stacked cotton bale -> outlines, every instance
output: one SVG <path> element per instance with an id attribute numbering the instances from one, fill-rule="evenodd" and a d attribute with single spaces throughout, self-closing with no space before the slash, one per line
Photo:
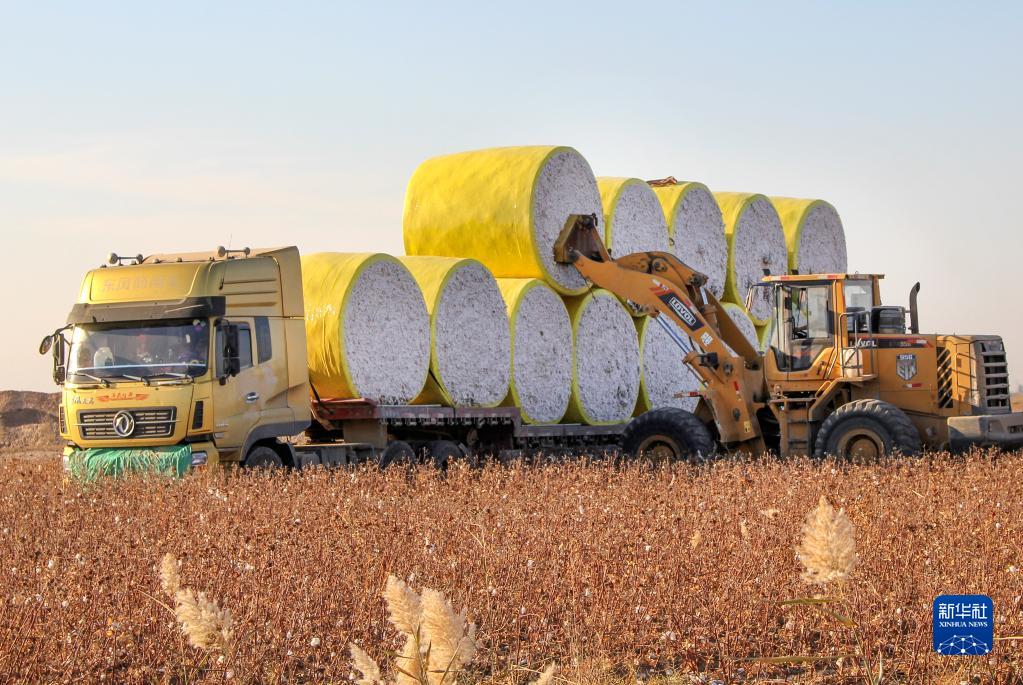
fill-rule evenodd
<path id="1" fill-rule="evenodd" d="M 457 407 L 494 407 L 499 405 L 508 394 L 510 375 L 510 339 L 508 318 L 503 297 L 496 281 L 489 271 L 477 260 L 440 257 L 401 257 L 401 261 L 411 273 L 422 291 L 430 318 L 431 349 L 430 358 L 430 376 L 423 392 L 415 401 L 420 404 L 438 404 Z"/>
<path id="2" fill-rule="evenodd" d="M 430 359 L 430 323 L 423 295 L 411 274 L 396 258 L 382 254 L 316 253 L 302 257 L 303 287 L 308 360 L 310 380 L 320 397 L 340 399 L 365 398 L 384 404 L 407 404 L 420 394 L 426 380 Z"/>
<path id="3" fill-rule="evenodd" d="M 692 395 L 700 390 L 701 384 L 698 377 L 683 361 L 685 354 L 658 320 L 648 316 L 635 319 L 639 339 L 641 378 L 636 414 L 663 407 L 674 407 L 694 411 L 699 398 Z M 666 317 L 662 317 L 669 326 L 674 326 Z M 677 335 L 686 336 L 676 326 Z"/>
<path id="4" fill-rule="evenodd" d="M 642 180 L 633 178 L 599 177 L 597 181 L 605 222 L 604 241 L 610 255 L 615 258 L 638 252 L 669 250 L 668 227 L 657 197 L 649 186 Z"/>
<path id="5" fill-rule="evenodd" d="M 407 254 L 473 258 L 484 264 L 499 278 L 542 278 L 558 292 L 567 295 L 583 294 L 590 287 L 573 266 L 554 263 L 553 247 L 570 214 L 601 214 L 601 202 L 595 178 L 586 160 L 572 148 L 545 146 L 499 148 L 454 154 L 426 160 L 416 169 L 407 189 L 404 212 L 404 241 Z"/>
<path id="6" fill-rule="evenodd" d="M 837 212 L 831 204 L 820 200 L 772 197 L 771 201 L 778 213 L 784 230 L 789 254 L 789 268 L 792 273 L 811 274 L 844 273 L 848 267 L 847 248 L 843 225 Z"/>
<path id="7" fill-rule="evenodd" d="M 781 222 L 775 209 L 767 197 L 759 194 L 737 193 L 714 193 L 722 212 L 729 249 L 724 299 L 739 305 L 744 305 L 747 292 L 751 286 L 761 281 L 766 272 L 773 275 L 788 273 L 788 252 Z M 767 296 L 767 289 L 758 289 L 754 294 L 752 305 L 748 313 L 758 327 L 767 323 L 772 311 L 772 304 Z"/>
<path id="8" fill-rule="evenodd" d="M 728 316 L 736 325 L 742 334 L 755 350 L 760 350 L 761 346 L 757 328 L 744 307 L 731 303 L 725 302 L 722 306 Z M 734 355 L 735 350 L 728 346 Z"/>
<path id="9" fill-rule="evenodd" d="M 714 296 L 720 298 L 724 294 L 728 256 L 728 243 L 725 236 L 722 214 L 715 197 L 704 184 L 693 182 L 675 182 L 673 178 L 663 181 L 652 181 L 653 189 L 662 207 L 667 223 L 671 249 L 682 262 L 709 277 L 706 286 Z"/>
<path id="10" fill-rule="evenodd" d="M 525 423 L 558 423 L 563 417 L 567 409 L 572 387 L 573 365 L 573 332 L 567 309 L 558 294 L 539 279 L 498 279 L 498 284 L 507 307 L 511 340 L 511 377 L 510 392 L 505 404 L 519 407 Z"/>
<path id="11" fill-rule="evenodd" d="M 573 329 L 574 345 L 572 390 L 565 421 L 595 425 L 608 425 L 627 421 L 633 413 L 637 403 L 640 380 L 638 335 L 631 316 L 615 295 L 603 289 L 595 289 L 587 294 L 567 299 L 566 303 Z"/>

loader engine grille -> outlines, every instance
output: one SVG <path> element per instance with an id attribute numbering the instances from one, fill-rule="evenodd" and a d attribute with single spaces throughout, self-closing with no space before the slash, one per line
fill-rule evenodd
<path id="1" fill-rule="evenodd" d="M 983 340 L 977 341 L 977 389 L 982 408 L 994 410 L 1010 411 L 1010 391 L 1006 356 L 1003 342 L 999 340 Z"/>
<path id="2" fill-rule="evenodd" d="M 173 433 L 176 420 L 176 408 L 171 407 L 131 410 L 127 410 L 133 421 L 133 428 L 129 434 L 119 434 L 116 424 L 117 417 L 123 410 L 108 410 L 80 411 L 78 415 L 78 427 L 84 439 L 131 439 L 147 437 L 170 437 Z"/>
<path id="3" fill-rule="evenodd" d="M 939 347 L 937 351 L 937 379 L 938 401 L 939 407 L 947 409 L 953 407 L 953 381 L 954 375 L 952 365 L 952 354 L 948 348 L 944 347 Z"/>

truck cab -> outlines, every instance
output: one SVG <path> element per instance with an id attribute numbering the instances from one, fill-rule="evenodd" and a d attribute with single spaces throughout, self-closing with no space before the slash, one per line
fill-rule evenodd
<path id="1" fill-rule="evenodd" d="M 181 472 L 196 464 L 243 463 L 253 458 L 286 463 L 291 455 L 276 439 L 300 433 L 310 424 L 310 415 L 300 257 L 296 247 L 148 256 L 126 259 L 111 255 L 110 263 L 87 273 L 65 326 L 44 340 L 40 350 L 53 352 L 55 381 L 63 387 L 58 419 L 61 436 L 68 442 L 64 457 L 70 466 L 111 472 L 147 461 Z"/>

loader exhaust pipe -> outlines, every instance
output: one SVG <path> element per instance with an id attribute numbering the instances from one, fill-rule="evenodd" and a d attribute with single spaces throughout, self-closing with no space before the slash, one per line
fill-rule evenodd
<path id="1" fill-rule="evenodd" d="M 914 335 L 919 335 L 919 316 L 917 299 L 921 286 L 921 285 L 918 281 L 912 288 L 909 296 L 910 314 L 910 333 Z"/>

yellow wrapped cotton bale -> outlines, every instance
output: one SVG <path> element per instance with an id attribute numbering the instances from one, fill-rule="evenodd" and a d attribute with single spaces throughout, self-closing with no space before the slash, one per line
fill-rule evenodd
<path id="1" fill-rule="evenodd" d="M 842 222 L 834 206 L 822 200 L 772 197 L 771 201 L 778 213 L 785 233 L 789 256 L 789 270 L 794 273 L 812 274 L 845 273 L 848 267 L 847 246 Z"/>
<path id="2" fill-rule="evenodd" d="M 408 404 L 422 391 L 428 373 L 430 354 L 429 318 L 420 289 L 410 273 L 396 258 L 384 254 L 318 253 L 302 256 L 302 268 L 309 377 L 321 398 L 347 399 L 363 397 L 384 404 Z"/>
<path id="3" fill-rule="evenodd" d="M 561 294 L 581 294 L 590 287 L 573 266 L 554 263 L 553 247 L 570 214 L 601 214 L 601 203 L 595 179 L 586 160 L 572 148 L 548 146 L 498 148 L 454 154 L 427 160 L 418 167 L 410 180 L 406 194 L 403 221 L 405 250 L 408 254 L 474 258 L 485 264 L 497 278 L 540 277 Z"/>
<path id="4" fill-rule="evenodd" d="M 697 393 L 701 387 L 699 379 L 683 360 L 685 354 L 659 321 L 652 317 L 647 316 L 635 319 L 639 339 L 641 378 L 636 415 L 661 407 L 674 407 L 694 411 L 699 398 L 688 393 Z M 665 317 L 659 317 L 680 336 L 687 336 Z M 684 398 L 675 396 L 684 393 Z"/>
<path id="5" fill-rule="evenodd" d="M 754 284 L 761 282 L 765 271 L 772 275 L 785 274 L 788 270 L 788 253 L 783 230 L 777 213 L 768 198 L 759 194 L 725 192 L 714 194 L 722 213 L 729 250 L 724 299 L 739 305 L 744 305 L 748 289 Z M 771 314 L 772 308 L 767 289 L 757 289 L 749 314 L 756 325 L 763 325 Z"/>
<path id="6" fill-rule="evenodd" d="M 398 257 L 421 288 L 430 320 L 430 375 L 423 393 L 415 401 L 420 404 L 440 404 L 457 407 L 494 407 L 499 405 L 508 394 L 510 371 L 510 348 L 508 319 L 503 298 L 494 278 L 486 268 L 476 260 L 441 257 Z"/>
<path id="7" fill-rule="evenodd" d="M 651 251 L 669 251 L 668 230 L 666 221 L 658 200 L 652 189 L 642 180 L 633 178 L 597 177 L 597 183 L 601 198 L 605 226 L 604 233 L 606 246 L 610 255 L 617 258 L 633 253 Z"/>
<path id="8" fill-rule="evenodd" d="M 728 258 L 728 245 L 725 235 L 721 210 L 713 195 L 705 185 L 695 182 L 672 182 L 673 179 L 665 179 L 652 188 L 660 203 L 668 225 L 669 241 L 672 251 L 683 263 L 709 277 L 706 287 L 717 297 L 722 298 L 724 291 Z"/>
<path id="9" fill-rule="evenodd" d="M 572 324 L 574 345 L 572 391 L 564 421 L 592 425 L 609 425 L 627 421 L 634 411 L 638 397 L 640 376 L 638 335 L 631 316 L 615 295 L 603 289 L 594 289 L 590 293 L 566 299 L 566 304 Z"/>
<path id="10" fill-rule="evenodd" d="M 512 367 L 510 392 L 505 405 L 519 407 L 524 423 L 558 423 L 566 413 L 572 386 L 572 328 L 566 306 L 556 292 L 539 279 L 498 279 L 498 284 L 506 304 L 510 323 Z"/>

